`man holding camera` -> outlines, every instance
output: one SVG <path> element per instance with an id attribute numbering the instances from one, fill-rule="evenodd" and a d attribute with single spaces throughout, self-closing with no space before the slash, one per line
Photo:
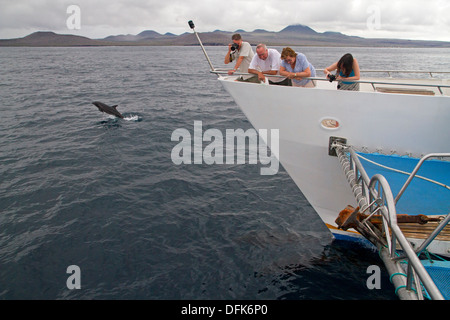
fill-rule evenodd
<path id="1" fill-rule="evenodd" d="M 226 54 L 224 63 L 228 64 L 235 60 L 236 62 L 234 69 L 228 71 L 228 74 L 231 75 L 236 71 L 244 73 L 247 73 L 250 64 L 254 55 L 253 51 L 250 44 L 248 42 L 244 42 L 240 34 L 233 34 L 232 39 L 233 43 L 229 44 L 229 49 L 227 54 Z"/>

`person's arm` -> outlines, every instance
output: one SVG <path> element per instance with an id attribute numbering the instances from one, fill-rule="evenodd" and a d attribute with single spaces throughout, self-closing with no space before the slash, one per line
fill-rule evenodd
<path id="1" fill-rule="evenodd" d="M 265 81 L 265 77 L 263 73 L 264 72 L 258 71 L 259 70 L 249 68 L 248 71 L 248 73 L 252 74 L 256 74 L 257 75 L 259 80 L 261 81 Z"/>
<path id="2" fill-rule="evenodd" d="M 311 76 L 311 72 L 309 67 L 303 71 L 301 72 L 290 72 L 285 69 L 285 67 L 281 66 L 280 69 L 280 75 L 287 77 L 290 79 L 295 79 L 300 80 L 305 77 L 309 77 Z"/>
<path id="3" fill-rule="evenodd" d="M 296 77 L 297 75 L 296 73 L 287 71 L 285 67 L 281 66 L 280 69 L 280 75 L 284 76 L 290 79 L 292 79 Z"/>
<path id="4" fill-rule="evenodd" d="M 255 69 L 248 68 L 248 73 L 254 74 L 258 75 L 258 79 L 261 81 L 265 81 L 265 75 L 276 75 L 277 73 L 277 71 L 276 70 L 262 71 L 262 72 Z"/>
<path id="5" fill-rule="evenodd" d="M 235 71 L 236 73 L 237 69 L 241 66 L 240 65 L 244 59 L 246 57 L 242 56 L 239 56 L 238 60 L 236 62 L 235 66 L 233 70 L 229 70 L 228 73 L 230 75 L 232 75 Z"/>
<path id="6" fill-rule="evenodd" d="M 246 56 L 239 56 L 239 57 L 236 62 L 236 64 L 234 68 L 234 71 L 237 71 L 239 68 L 241 64 L 245 57 Z"/>
<path id="7" fill-rule="evenodd" d="M 302 80 L 300 79 L 306 77 L 310 77 L 311 75 L 311 70 L 309 67 L 307 68 L 301 72 L 296 73 L 296 77 L 295 77 L 296 79 L 300 78 L 299 80 Z"/>
<path id="8" fill-rule="evenodd" d="M 331 72 L 332 71 L 333 71 L 337 69 L 337 63 L 339 62 L 336 62 L 334 63 L 328 67 L 323 70 L 324 73 L 327 77 Z"/>
<path id="9" fill-rule="evenodd" d="M 280 75 L 287 77 L 290 77 L 288 76 L 292 73 L 291 72 L 287 71 L 285 67 L 284 66 L 280 66 L 280 70 L 279 71 Z M 291 77 L 290 79 L 292 79 Z"/>
<path id="10" fill-rule="evenodd" d="M 258 79 L 264 81 L 265 81 L 265 77 L 264 77 L 263 73 L 256 69 L 257 68 L 259 67 L 257 62 L 258 56 L 256 55 L 254 55 L 248 69 L 248 73 L 253 74 L 254 74 L 258 75 Z"/>
<path id="11" fill-rule="evenodd" d="M 225 57 L 224 62 L 226 64 L 230 64 L 228 63 L 232 62 L 230 56 L 231 58 L 231 44 L 229 44 L 228 47 L 228 51 Z"/>
<path id="12" fill-rule="evenodd" d="M 358 61 L 354 57 L 353 64 L 353 70 L 355 75 L 352 77 L 346 79 L 356 80 L 360 80 L 360 69 Z"/>

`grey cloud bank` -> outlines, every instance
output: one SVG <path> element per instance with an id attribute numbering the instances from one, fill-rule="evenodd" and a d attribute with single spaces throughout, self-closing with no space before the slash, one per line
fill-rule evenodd
<path id="1" fill-rule="evenodd" d="M 218 29 L 227 31 L 264 29 L 270 31 L 279 31 L 288 25 L 297 24 L 307 25 L 319 32 L 335 31 L 350 35 L 372 38 L 394 38 L 401 39 L 450 41 L 450 2 L 446 0 L 404 0 L 388 1 L 376 0 L 372 1 L 352 0 L 280 0 L 276 1 L 260 0 L 239 1 L 235 0 L 222 1 L 214 0 L 178 0 L 156 1 L 120 0 L 112 2 L 103 0 L 96 1 L 78 0 L 52 0 L 36 1 L 18 0 L 14 1 L 0 0 L 0 39 L 23 37 L 35 31 L 53 31 L 57 33 L 78 35 L 94 38 L 103 38 L 110 35 L 125 34 L 136 34 L 144 30 L 154 30 L 160 33 L 170 32 L 176 34 L 188 32 L 187 20 L 195 20 L 199 32 L 213 31 Z M 67 7 L 74 5 L 80 8 L 80 29 L 69 29 L 66 24 L 72 13 L 67 13 Z"/>

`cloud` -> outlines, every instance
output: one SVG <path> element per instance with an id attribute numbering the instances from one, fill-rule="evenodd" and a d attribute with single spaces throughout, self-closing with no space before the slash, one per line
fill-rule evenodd
<path id="1" fill-rule="evenodd" d="M 114 34 L 138 33 L 144 30 L 154 30 L 161 33 L 171 32 L 177 34 L 191 31 L 187 25 L 187 20 L 194 20 L 198 32 L 221 30 L 234 31 L 238 29 L 249 31 L 256 29 L 265 29 L 269 31 L 278 31 L 291 24 L 304 24 L 320 32 L 329 31 L 336 31 L 351 35 L 371 37 L 403 38 L 450 41 L 450 4 L 448 0 L 397 0 L 393 1 L 377 0 L 229 0 L 149 0 L 145 1 L 135 0 L 98 1 L 78 0 L 43 0 L 39 1 L 19 0 L 0 0 L 0 38 L 24 36 L 35 31 L 46 30 L 83 35 L 94 38 L 99 38 Z M 66 11 L 67 7 L 74 4 L 81 8 L 81 30 L 69 30 L 65 24 L 69 16 Z"/>

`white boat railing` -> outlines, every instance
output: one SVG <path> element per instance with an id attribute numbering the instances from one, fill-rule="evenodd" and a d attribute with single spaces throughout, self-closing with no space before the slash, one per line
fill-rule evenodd
<path id="1" fill-rule="evenodd" d="M 333 143 L 332 146 L 335 150 L 359 206 L 359 212 L 369 214 L 360 224 L 363 229 L 370 233 L 368 239 L 377 246 L 380 252 L 380 256 L 385 264 L 399 297 L 405 300 L 423 300 L 422 284 L 431 298 L 435 300 L 444 300 L 443 296 L 421 262 L 418 256 L 440 232 L 450 220 L 450 214 L 444 219 L 430 236 L 420 247 L 416 253 L 397 224 L 396 203 L 389 185 L 384 176 L 377 174 L 370 179 L 364 169 L 355 151 L 350 147 L 345 146 L 340 143 Z M 375 214 L 382 215 L 382 233 L 377 230 L 369 220 Z M 405 276 L 402 264 L 406 259 L 408 266 Z M 414 171 L 411 176 L 415 175 Z"/>
<path id="2" fill-rule="evenodd" d="M 406 79 L 403 81 L 387 81 L 365 80 L 352 80 L 352 82 L 364 84 L 370 84 L 374 91 L 378 91 L 376 85 L 401 86 L 405 87 L 409 87 L 436 88 L 441 95 L 445 95 L 442 89 L 450 89 L 450 85 L 441 84 L 435 83 L 414 83 L 407 80 L 411 79 Z M 222 69 L 215 69 L 209 71 L 212 73 L 218 75 L 228 75 L 228 70 Z M 306 77 L 302 79 L 305 79 L 330 82 L 328 78 L 316 77 Z M 235 72 L 234 71 L 233 76 L 243 76 L 254 75 L 249 73 Z M 382 71 L 370 70 L 367 72 L 403 72 L 401 71 Z M 422 71 L 422 73 L 450 73 L 450 72 L 436 72 L 432 71 L 428 72 Z M 287 78 L 279 75 L 270 75 L 270 77 L 279 78 Z M 407 73 L 419 73 L 419 71 L 416 72 L 412 71 L 404 71 Z"/>
<path id="3" fill-rule="evenodd" d="M 433 74 L 450 74 L 450 71 L 425 71 L 407 70 L 363 70 L 360 72 L 365 73 L 387 73 L 389 77 L 393 77 L 392 76 L 391 74 L 395 73 L 400 74 L 404 73 L 405 74 L 429 74 L 431 78 L 432 76 L 433 78 Z"/>
<path id="4" fill-rule="evenodd" d="M 389 77 L 392 77 L 392 74 L 396 73 L 397 74 L 427 74 L 432 78 L 433 78 L 433 74 L 450 74 L 450 71 L 434 71 L 414 70 L 361 70 L 360 73 L 384 73 L 388 74 Z M 316 71 L 322 71 L 325 69 L 316 69 Z"/>

